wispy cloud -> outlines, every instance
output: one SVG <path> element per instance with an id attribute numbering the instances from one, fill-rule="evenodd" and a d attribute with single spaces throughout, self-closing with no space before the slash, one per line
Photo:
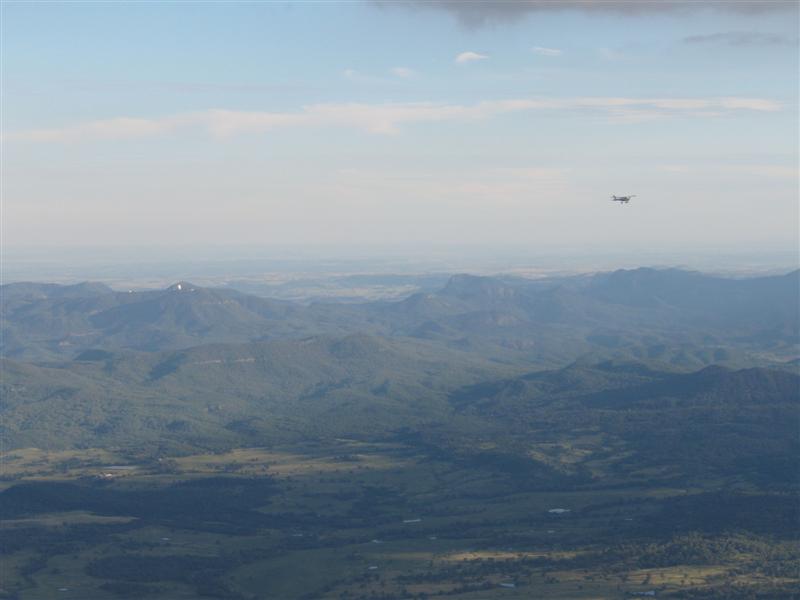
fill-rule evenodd
<path id="1" fill-rule="evenodd" d="M 671 173 L 690 174 L 701 174 L 706 175 L 710 173 L 724 174 L 728 176 L 741 175 L 766 179 L 783 180 L 800 179 L 800 169 L 796 166 L 768 164 L 713 164 L 666 164 L 657 166 L 660 171 Z"/>
<path id="2" fill-rule="evenodd" d="M 351 68 L 349 68 L 342 71 L 342 76 L 346 79 L 352 82 L 362 84 L 386 84 L 388 83 L 393 84 L 395 82 L 387 78 L 377 77 L 365 74 Z"/>
<path id="3" fill-rule="evenodd" d="M 456 56 L 455 61 L 458 64 L 465 64 L 471 62 L 488 59 L 487 55 L 482 54 L 472 51 L 468 51 L 460 53 Z"/>
<path id="4" fill-rule="evenodd" d="M 637 98 L 615 97 L 580 97 L 576 98 L 529 98 L 486 101 L 470 105 L 434 103 L 430 102 L 371 104 L 357 103 L 309 105 L 292 112 L 244 111 L 217 109 L 189 112 L 154 118 L 123 117 L 85 122 L 57 128 L 30 130 L 6 133 L 5 139 L 10 141 L 49 142 L 136 138 L 172 134 L 184 130 L 198 129 L 216 137 L 263 133 L 277 129 L 295 127 L 346 127 L 378 134 L 395 134 L 402 126 L 430 122 L 481 120 L 512 113 L 543 111 L 567 111 L 579 114 L 599 114 L 623 121 L 637 121 L 674 116 L 702 117 L 709 118 L 740 111 L 771 112 L 779 111 L 783 106 L 776 101 L 760 98 L 727 97 L 717 98 Z"/>
<path id="5" fill-rule="evenodd" d="M 795 166 L 773 165 L 745 165 L 741 167 L 735 167 L 734 170 L 744 171 L 749 174 L 767 178 L 784 179 L 800 179 L 800 169 Z"/>
<path id="6" fill-rule="evenodd" d="M 309 85 L 300 83 L 232 83 L 185 81 L 134 80 L 116 79 L 106 80 L 90 79 L 67 79 L 57 82 L 68 91 L 86 92 L 90 93 L 155 91 L 160 92 L 193 94 L 208 93 L 274 93 L 308 91 L 315 88 Z"/>
<path id="7" fill-rule="evenodd" d="M 798 46 L 798 38 L 785 36 L 780 34 L 746 31 L 733 31 L 731 32 L 722 32 L 703 35 L 694 35 L 683 38 L 684 43 L 691 44 L 709 44 L 733 46 Z"/>
<path id="8" fill-rule="evenodd" d="M 397 77 L 406 79 L 416 76 L 416 72 L 412 69 L 407 67 L 393 67 L 390 72 Z"/>
<path id="9" fill-rule="evenodd" d="M 562 55 L 563 51 L 559 49 L 536 46 L 531 49 L 536 54 L 544 56 L 549 56 L 553 57 Z"/>

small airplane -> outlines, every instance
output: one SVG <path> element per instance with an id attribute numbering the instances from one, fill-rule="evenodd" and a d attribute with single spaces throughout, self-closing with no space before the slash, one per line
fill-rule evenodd
<path id="1" fill-rule="evenodd" d="M 623 196 L 619 196 L 613 195 L 612 196 L 611 200 L 617 202 L 621 204 L 625 204 L 629 203 L 632 198 L 637 196 L 635 195 Z"/>

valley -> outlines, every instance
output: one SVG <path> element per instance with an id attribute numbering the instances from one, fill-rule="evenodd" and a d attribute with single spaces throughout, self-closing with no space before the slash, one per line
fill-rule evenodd
<path id="1" fill-rule="evenodd" d="M 3 285 L 2 438 L 0 597 L 28 600 L 58 598 L 382 599 L 431 598 L 795 598 L 800 581 L 798 486 L 800 376 L 797 370 L 797 274 L 730 281 L 689 272 L 642 270 L 545 280 L 454 276 L 439 289 L 396 300 L 309 304 L 279 301 L 180 282 L 163 291 L 119 292 L 91 284 L 63 286 Z"/>
<path id="2" fill-rule="evenodd" d="M 34 455 L 23 452 L 9 461 L 20 477 L 2 492 L 5 548 L 14 550 L 4 566 L 20 598 L 186 597 L 261 598 L 265 589 L 277 598 L 623 598 L 652 591 L 669 598 L 744 597 L 792 598 L 797 585 L 796 504 L 787 490 L 761 491 L 751 486 L 712 492 L 702 486 L 670 482 L 606 485 L 584 481 L 566 487 L 506 469 L 473 465 L 441 455 L 434 458 L 409 445 L 340 440 L 324 445 L 245 449 L 136 464 L 129 470 L 117 470 L 100 463 L 123 458 L 101 453 L 89 460 L 66 454 Z M 762 518 L 751 512 L 753 504 L 773 506 Z M 679 527 L 672 518 L 676 510 L 692 518 Z"/>

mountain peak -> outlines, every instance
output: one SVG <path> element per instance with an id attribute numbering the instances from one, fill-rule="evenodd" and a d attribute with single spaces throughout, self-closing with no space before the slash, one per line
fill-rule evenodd
<path id="1" fill-rule="evenodd" d="M 174 292 L 196 292 L 199 288 L 193 284 L 189 282 L 185 281 L 180 281 L 167 288 L 167 291 Z"/>
<path id="2" fill-rule="evenodd" d="M 517 295 L 517 291 L 512 287 L 495 278 L 465 274 L 457 274 L 450 278 L 442 292 L 445 295 L 462 299 L 475 298 L 495 299 L 500 298 L 510 298 Z"/>

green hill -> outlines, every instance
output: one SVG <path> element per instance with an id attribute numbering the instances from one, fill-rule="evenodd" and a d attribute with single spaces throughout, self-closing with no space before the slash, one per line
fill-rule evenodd
<path id="1" fill-rule="evenodd" d="M 155 442 L 167 445 L 208 447 L 273 443 L 280 440 L 343 435 L 379 435 L 395 428 L 438 420 L 450 413 L 446 393 L 455 387 L 497 372 L 497 367 L 467 354 L 442 350 L 419 342 L 387 340 L 360 335 L 234 344 L 207 345 L 175 352 L 149 353 L 91 353 L 86 360 L 38 365 L 3 360 L 2 434 L 7 448 L 23 447 L 62 448 L 89 446 L 143 446 Z"/>
<path id="2" fill-rule="evenodd" d="M 270 339 L 297 339 L 313 335 L 361 334 L 416 338 L 493 359 L 520 364 L 534 362 L 550 368 L 566 365 L 583 356 L 611 359 L 656 360 L 689 369 L 718 362 L 741 367 L 755 364 L 775 366 L 798 357 L 800 271 L 781 276 L 744 279 L 719 278 L 680 270 L 637 269 L 583 277 L 537 281 L 456 275 L 437 292 L 415 294 L 401 301 L 300 304 L 266 299 L 226 289 L 207 289 L 182 281 L 164 290 L 116 293 L 101 285 L 54 286 L 49 284 L 11 284 L 2 287 L 3 356 L 24 360 L 69 359 L 89 349 L 157 352 L 213 343 L 237 343 Z"/>

